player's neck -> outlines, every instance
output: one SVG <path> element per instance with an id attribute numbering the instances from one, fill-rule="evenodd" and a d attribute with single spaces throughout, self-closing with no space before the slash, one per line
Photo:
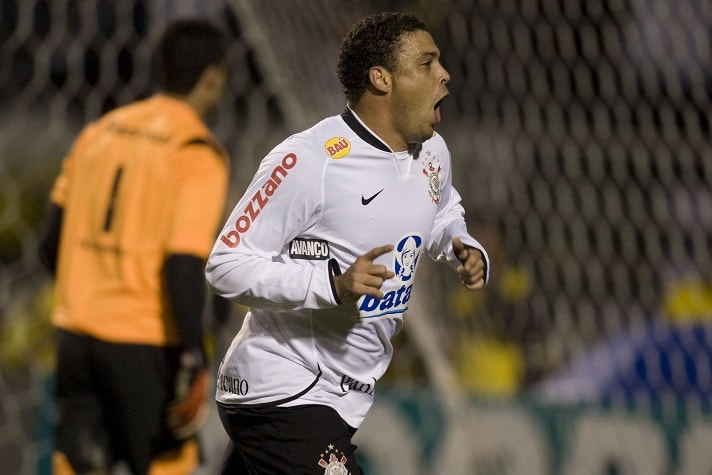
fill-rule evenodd
<path id="1" fill-rule="evenodd" d="M 356 114 L 361 121 L 375 134 L 394 152 L 405 151 L 409 149 L 408 144 L 403 135 L 398 132 L 391 114 L 388 109 L 373 101 L 378 99 L 365 96 L 356 104 L 350 104 L 349 106 Z"/>

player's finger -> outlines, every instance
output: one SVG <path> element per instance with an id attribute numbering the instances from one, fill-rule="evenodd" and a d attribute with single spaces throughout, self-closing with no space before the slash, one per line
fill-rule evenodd
<path id="1" fill-rule="evenodd" d="M 355 295 L 359 297 L 364 295 L 368 295 L 380 299 L 384 296 L 380 289 L 363 285 L 357 285 L 354 289 Z"/>
<path id="2" fill-rule="evenodd" d="M 384 280 L 394 277 L 394 272 L 389 270 L 385 265 L 372 265 L 367 269 L 367 274 L 377 277 Z M 377 286 L 380 287 L 380 285 Z"/>
<path id="3" fill-rule="evenodd" d="M 380 285 L 369 285 L 366 283 L 359 283 L 354 285 L 354 292 L 358 295 L 369 295 L 379 299 L 383 298 L 384 294 L 380 289 Z"/>
<path id="4" fill-rule="evenodd" d="M 474 282 L 478 280 L 484 280 L 484 268 L 476 268 L 471 270 L 463 269 L 458 272 L 461 278 L 464 283 L 470 283 Z"/>
<path id="5" fill-rule="evenodd" d="M 469 290 L 478 290 L 484 288 L 484 279 L 482 278 L 471 283 L 467 283 L 463 281 L 463 285 Z"/>
<path id="6" fill-rule="evenodd" d="M 395 246 L 391 245 L 385 245 L 383 246 L 375 247 L 362 256 L 363 257 L 371 261 L 375 260 L 376 258 L 393 250 Z"/>
<path id="7" fill-rule="evenodd" d="M 462 254 L 466 251 L 466 249 L 460 238 L 456 237 L 455 236 L 452 240 L 453 249 L 455 254 L 460 260 L 465 260 L 463 259 L 467 256 Z"/>
<path id="8" fill-rule="evenodd" d="M 465 257 L 460 267 L 466 272 L 473 273 L 484 268 L 484 263 L 479 252 L 475 250 L 470 249 L 470 250 L 465 251 Z"/>
<path id="9" fill-rule="evenodd" d="M 387 278 L 386 275 L 388 271 L 384 271 L 383 274 L 377 274 L 373 273 L 364 275 L 361 281 L 363 285 L 377 289 L 380 289 L 383 284 Z"/>

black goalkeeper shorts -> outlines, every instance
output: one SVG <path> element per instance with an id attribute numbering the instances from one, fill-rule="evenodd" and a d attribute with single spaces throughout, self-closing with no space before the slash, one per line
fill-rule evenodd
<path id="1" fill-rule="evenodd" d="M 290 407 L 271 407 L 227 406 L 218 404 L 220 419 L 230 438 L 230 445 L 226 452 L 222 470 L 222 475 L 310 475 L 339 474 L 362 475 L 363 471 L 357 463 L 355 455 L 356 446 L 351 441 L 356 430 L 345 423 L 335 410 L 327 406 L 309 405 Z"/>
<path id="2" fill-rule="evenodd" d="M 173 439 L 165 426 L 165 408 L 172 396 L 174 377 L 178 364 L 178 350 L 147 345 L 116 344 L 58 329 L 56 333 L 57 349 L 57 411 L 55 442 L 55 450 L 63 453 L 77 473 L 106 469 L 119 460 L 125 461 L 133 473 L 147 473 L 152 460 L 163 452 L 181 446 L 182 442 Z"/>

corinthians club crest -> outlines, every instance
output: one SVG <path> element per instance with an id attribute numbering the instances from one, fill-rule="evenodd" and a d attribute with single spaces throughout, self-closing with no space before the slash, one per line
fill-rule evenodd
<path id="1" fill-rule="evenodd" d="M 426 155 L 422 160 L 423 168 L 423 174 L 427 176 L 428 180 L 428 191 L 431 198 L 435 204 L 439 204 L 440 198 L 441 184 L 439 174 L 441 170 L 440 159 L 434 156 L 430 150 L 427 150 Z"/>
<path id="2" fill-rule="evenodd" d="M 347 458 L 342 452 L 339 458 L 338 454 L 341 452 L 335 448 L 333 444 L 329 444 L 326 452 L 321 454 L 321 457 L 317 464 L 325 469 L 324 475 L 351 475 L 345 465 Z M 328 456 L 328 460 L 324 458 Z"/>

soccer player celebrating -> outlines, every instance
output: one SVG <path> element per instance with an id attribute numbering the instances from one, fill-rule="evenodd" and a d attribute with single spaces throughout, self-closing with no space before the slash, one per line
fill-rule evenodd
<path id="1" fill-rule="evenodd" d="M 433 130 L 441 118 L 440 104 L 447 95 L 448 73 L 439 61 L 439 51 L 424 22 L 409 13 L 384 13 L 370 16 L 357 23 L 342 42 L 337 72 L 347 99 L 347 110 L 283 141 L 265 157 L 244 196 L 240 199 L 215 243 L 206 268 L 208 283 L 217 294 L 251 307 L 242 326 L 222 360 L 217 378 L 217 408 L 231 442 L 223 474 L 362 474 L 355 458 L 352 437 L 373 403 L 375 385 L 391 361 L 393 349 L 390 339 L 401 329 L 411 296 L 417 263 L 423 253 L 450 262 L 467 289 L 482 289 L 487 279 L 488 260 L 485 250 L 467 231 L 459 194 L 453 187 L 450 154 L 443 138 Z"/>
<path id="2" fill-rule="evenodd" d="M 56 305 L 51 319 L 57 330 L 57 415 L 53 466 L 55 474 L 108 473 L 115 462 L 124 461 L 132 473 L 191 474 L 200 456 L 194 435 L 205 419 L 208 406 L 206 358 L 203 349 L 202 313 L 206 294 L 204 267 L 223 215 L 228 173 L 227 154 L 202 121 L 215 109 L 225 87 L 228 71 L 223 33 L 204 21 L 185 19 L 174 22 L 165 29 L 156 48 L 156 70 L 161 91 L 149 98 L 114 110 L 81 131 L 65 161 L 52 191 L 48 230 L 40 248 L 45 263 L 56 276 Z"/>

